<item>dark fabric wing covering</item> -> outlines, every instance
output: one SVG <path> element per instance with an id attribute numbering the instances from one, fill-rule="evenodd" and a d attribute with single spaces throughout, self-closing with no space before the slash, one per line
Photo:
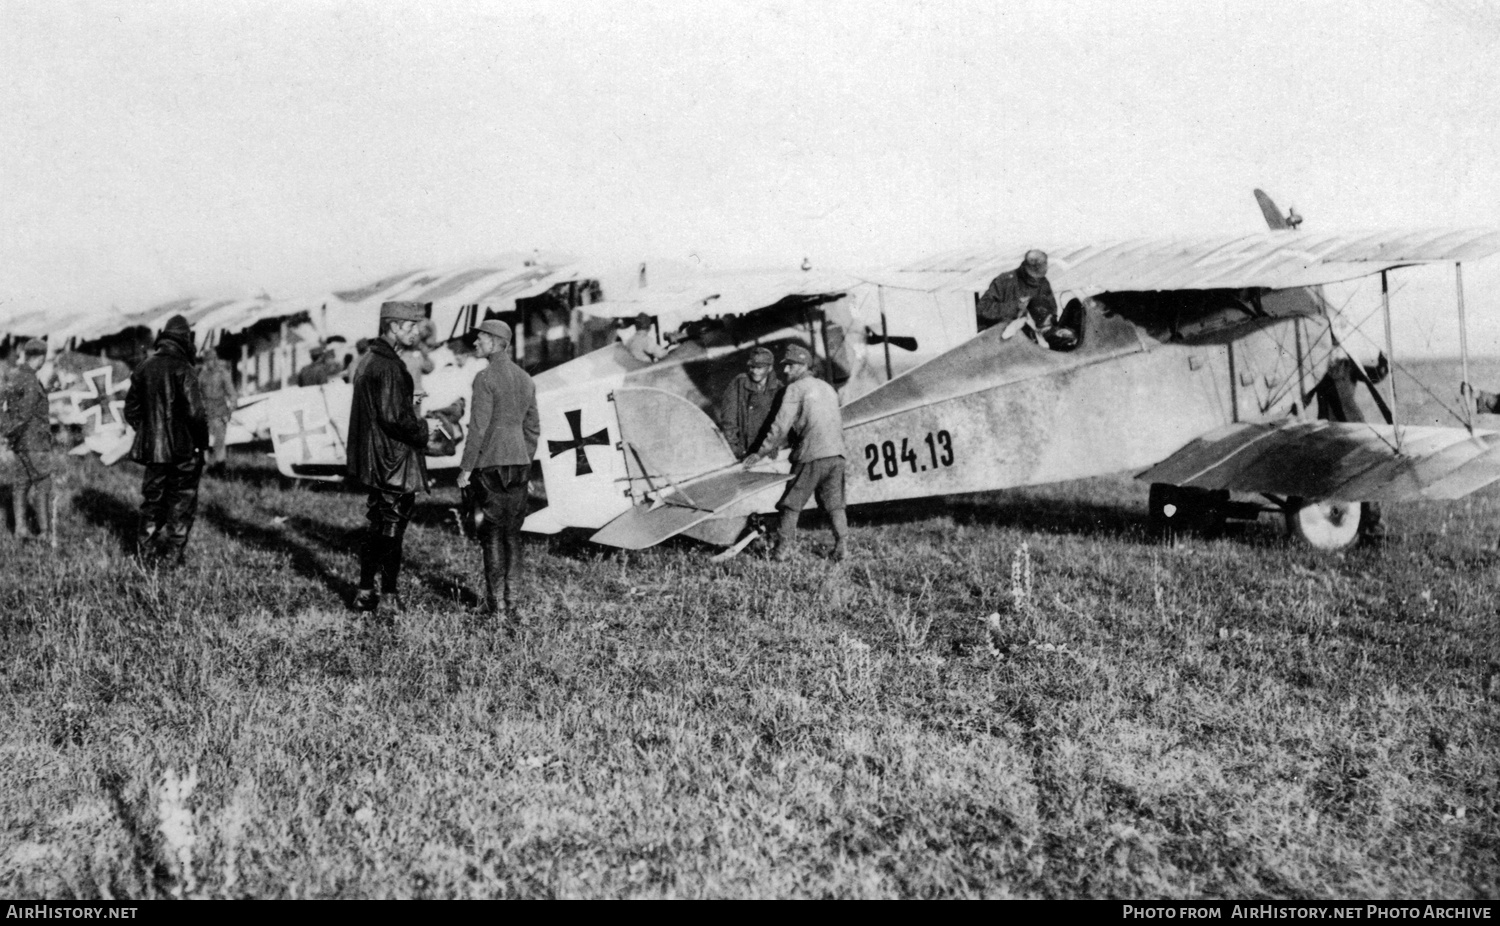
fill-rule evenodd
<path id="1" fill-rule="evenodd" d="M 1170 457 L 1136 476 L 1143 481 L 1208 489 L 1223 489 L 1320 500 L 1386 502 L 1419 498 L 1456 499 L 1500 479 L 1500 433 L 1440 427 L 1404 427 L 1379 424 L 1288 420 L 1280 423 L 1233 424 L 1192 441 Z"/>

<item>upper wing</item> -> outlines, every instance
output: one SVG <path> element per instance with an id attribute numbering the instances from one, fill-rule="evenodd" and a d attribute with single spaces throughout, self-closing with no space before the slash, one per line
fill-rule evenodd
<path id="1" fill-rule="evenodd" d="M 1500 479 L 1500 433 L 1441 427 L 1395 427 L 1387 425 L 1288 420 L 1278 423 L 1232 424 L 1193 441 L 1161 463 L 1137 475 L 1138 480 L 1209 489 L 1227 489 L 1322 500 L 1383 502 L 1422 498 L 1454 500 Z"/>
<path id="2" fill-rule="evenodd" d="M 1102 292 L 1259 288 L 1278 289 L 1319 285 L 1347 280 L 1414 263 L 1475 260 L 1500 252 L 1500 228 L 1467 228 L 1333 233 L 1270 231 L 1241 235 L 1209 235 L 1142 238 L 1080 245 L 1030 245 L 1048 251 L 1054 288 Z M 1027 248 L 950 252 L 904 267 L 902 272 L 911 277 L 982 292 L 995 275 L 1018 266 Z"/>
<path id="3" fill-rule="evenodd" d="M 787 297 L 843 294 L 861 283 L 860 277 L 839 273 L 803 271 L 745 271 L 717 274 L 689 274 L 635 289 L 610 293 L 607 300 L 579 307 L 583 313 L 597 318 L 633 318 L 642 313 L 658 317 L 662 330 L 671 330 L 684 323 L 711 316 L 741 315 L 772 305 Z"/>

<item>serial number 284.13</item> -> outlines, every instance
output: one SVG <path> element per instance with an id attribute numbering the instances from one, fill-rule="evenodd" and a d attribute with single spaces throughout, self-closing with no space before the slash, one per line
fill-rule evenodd
<path id="1" fill-rule="evenodd" d="M 907 465 L 910 474 L 951 466 L 954 461 L 951 435 L 947 430 L 942 430 L 935 433 L 929 432 L 917 445 L 926 444 L 926 452 L 921 454 L 913 448 L 908 438 L 901 438 L 899 453 L 894 441 L 888 440 L 878 444 L 872 443 L 865 445 L 864 452 L 869 480 L 875 481 L 885 478 L 892 478 L 902 474 L 901 464 Z"/>

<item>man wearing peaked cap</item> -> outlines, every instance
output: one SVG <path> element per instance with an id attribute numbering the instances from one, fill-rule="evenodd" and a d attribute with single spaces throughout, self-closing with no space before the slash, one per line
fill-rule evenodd
<path id="1" fill-rule="evenodd" d="M 773 415 L 784 384 L 773 372 L 774 355 L 767 347 L 756 347 L 747 359 L 745 371 L 737 375 L 722 394 L 716 409 L 717 419 L 724 436 L 737 458 L 743 458 L 762 438 L 766 425 Z"/>
<path id="2" fill-rule="evenodd" d="M 1049 256 L 1041 250 L 1033 249 L 1026 252 L 1021 265 L 996 277 L 978 301 L 977 314 L 979 331 L 983 331 L 995 325 L 1021 321 L 1028 310 L 1040 314 L 1042 306 L 1050 303 L 1054 310 L 1056 305 L 1054 293 L 1047 278 Z M 1040 322 L 1042 318 L 1036 317 L 1033 322 Z"/>
<path id="3" fill-rule="evenodd" d="M 839 399 L 833 387 L 811 374 L 812 355 L 804 345 L 794 343 L 785 347 L 780 368 L 787 382 L 776 416 L 756 451 L 744 459 L 747 468 L 774 454 L 783 444 L 790 443 L 793 478 L 777 505 L 781 515 L 775 559 L 788 560 L 795 549 L 795 537 L 800 511 L 814 495 L 830 519 L 836 540 L 831 558 L 841 561 L 848 557 L 847 524 L 845 509 L 845 460 Z"/>
<path id="4" fill-rule="evenodd" d="M 129 457 L 145 465 L 142 487 L 143 500 L 137 538 L 137 554 L 144 564 L 181 565 L 196 513 L 198 491 L 204 463 L 203 452 L 209 442 L 208 423 L 194 359 L 193 333 L 184 316 L 176 315 L 169 320 L 156 341 L 153 353 L 132 373 L 124 411 L 126 421 L 136 432 Z"/>
<path id="5" fill-rule="evenodd" d="M 310 362 L 296 373 L 295 381 L 298 386 L 307 387 L 324 385 L 334 380 L 340 372 L 338 358 L 336 352 L 320 344 L 309 351 Z"/>
<path id="6" fill-rule="evenodd" d="M 15 455 L 10 467 L 11 502 L 16 538 L 24 540 L 37 536 L 45 538 L 53 549 L 57 548 L 57 509 L 53 489 L 50 450 L 52 442 L 48 399 L 36 373 L 46 361 L 46 343 L 32 338 L 21 349 L 21 362 L 0 381 L 0 434 Z M 27 520 L 28 508 L 36 518 L 39 535 L 32 532 Z"/>
<path id="7" fill-rule="evenodd" d="M 529 476 L 539 441 L 540 427 L 535 385 L 530 376 L 512 361 L 509 350 L 512 338 L 511 328 L 500 320 L 486 320 L 475 329 L 478 353 L 488 359 L 489 365 L 474 377 L 469 437 L 465 446 L 458 479 L 459 488 L 466 491 L 472 485 L 484 517 L 479 530 L 486 589 L 484 613 L 524 624 L 519 608 L 522 595 L 522 542 L 520 530 L 526 515 Z"/>
<path id="8" fill-rule="evenodd" d="M 417 415 L 412 377 L 396 351 L 413 347 L 419 337 L 427 306 L 411 302 L 386 302 L 380 309 L 379 334 L 358 366 L 354 379 L 347 447 L 347 474 L 350 481 L 367 488 L 367 529 L 360 553 L 360 580 L 352 606 L 358 611 L 375 612 L 382 594 L 396 597 L 403 558 L 403 539 L 415 505 L 415 492 L 428 490 L 423 452 L 428 444 L 428 425 Z M 378 575 L 381 585 L 378 593 L 374 584 Z"/>

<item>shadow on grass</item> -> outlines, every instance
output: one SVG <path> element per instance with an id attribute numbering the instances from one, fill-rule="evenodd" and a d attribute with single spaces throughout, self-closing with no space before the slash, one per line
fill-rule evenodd
<path id="1" fill-rule="evenodd" d="M 887 526 L 912 524 L 947 515 L 955 524 L 1017 529 L 1041 533 L 1087 535 L 1102 534 L 1144 540 L 1149 537 L 1147 512 L 1144 505 L 1123 502 L 1119 504 L 1031 496 L 1019 493 L 986 493 L 951 497 L 944 499 L 926 498 L 858 506 L 851 511 L 855 526 Z"/>
<path id="2" fill-rule="evenodd" d="M 232 515 L 219 503 L 211 503 L 202 509 L 201 516 L 222 532 L 240 543 L 266 551 L 289 554 L 293 570 L 304 577 L 318 581 L 344 601 L 352 598 L 356 586 L 335 572 L 328 570 L 321 564 L 315 551 L 283 529 L 265 527 Z M 357 551 L 360 532 L 326 529 L 326 547 L 329 552 Z M 298 519 L 299 523 L 315 524 Z"/>
<path id="3" fill-rule="evenodd" d="M 420 583 L 433 595 L 472 607 L 479 603 L 479 596 L 470 588 L 470 584 L 482 583 L 478 549 L 474 550 L 474 575 L 456 575 L 417 562 L 414 555 L 424 552 L 413 536 L 408 532 L 403 548 L 404 559 L 403 572 L 410 578 Z M 348 529 L 308 518 L 294 517 L 288 523 L 298 533 L 316 542 L 331 552 L 348 551 L 356 557 L 364 536 L 365 528 Z M 353 595 L 354 585 L 344 582 L 349 594 Z M 285 536 L 275 531 L 277 537 Z M 414 518 L 412 523 L 420 523 Z"/>
<path id="4" fill-rule="evenodd" d="M 72 507 L 90 524 L 107 529 L 123 552 L 132 554 L 135 549 L 135 536 L 139 519 L 139 511 L 136 506 L 110 493 L 87 485 L 73 494 Z"/>

